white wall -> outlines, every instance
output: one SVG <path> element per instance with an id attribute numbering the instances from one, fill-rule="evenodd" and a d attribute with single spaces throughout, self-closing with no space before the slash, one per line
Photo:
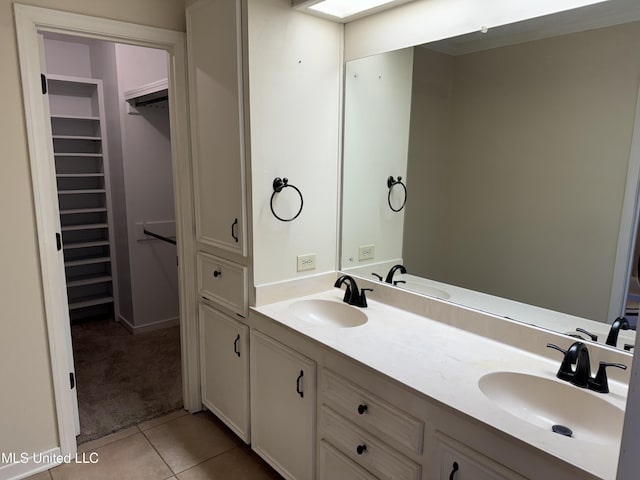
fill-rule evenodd
<path id="1" fill-rule="evenodd" d="M 177 264 L 177 254 L 175 246 L 158 240 L 148 240 L 140 241 L 138 237 L 139 229 L 136 224 L 146 222 L 175 222 L 175 213 L 172 175 L 168 109 L 148 107 L 139 109 L 141 115 L 128 115 L 124 96 L 124 92 L 167 77 L 167 54 L 163 51 L 127 45 L 117 44 L 115 51 L 120 102 L 120 121 L 122 130 L 123 167 L 130 256 L 130 273 L 133 304 L 133 318 L 122 318 L 131 326 L 137 328 L 160 322 L 177 319 L 179 312 Z"/>
<path id="2" fill-rule="evenodd" d="M 0 143 L 3 152 L 2 173 L 0 177 L 0 217 L 4 226 L 10 226 L 10 234 L 2 235 L 0 242 L 0 266 L 5 274 L 0 277 L 0 303 L 2 310 L 3 333 L 0 337 L 0 385 L 5 386 L 0 397 L 0 452 L 42 452 L 59 446 L 43 300 L 42 279 L 39 260 L 35 215 L 31 183 L 25 118 L 13 10 L 14 0 L 0 0 L 0 57 L 3 67 L 0 71 L 0 89 L 3 93 L 3 113 L 0 117 Z M 25 0 L 21 3 L 184 31 L 185 25 L 183 4 L 174 0 L 111 0 L 107 2 L 89 2 L 77 0 Z"/>
<path id="3" fill-rule="evenodd" d="M 583 6 L 602 2 L 604 0 L 547 0 L 525 1 L 503 0 L 418 0 L 348 23 L 345 27 L 345 57 L 346 61 L 382 52 L 404 48 L 471 32 L 478 31 L 483 27 L 493 27 Z"/>
<path id="4" fill-rule="evenodd" d="M 338 186 L 340 141 L 341 65 L 342 25 L 292 10 L 290 0 L 248 0 L 248 22 L 251 122 L 251 133 L 254 283 L 258 285 L 335 270 L 337 261 Z M 274 177 L 286 177 L 304 194 L 304 210 L 294 222 L 282 223 L 270 211 L 269 203 Z M 277 207 L 282 217 L 297 212 L 299 201 L 290 187 L 278 197 Z M 302 273 L 296 272 L 296 255 L 317 253 L 317 269 Z"/>
<path id="5" fill-rule="evenodd" d="M 411 179 L 407 179 L 407 166 L 412 86 L 413 49 L 409 48 L 356 60 L 348 63 L 345 74 L 345 103 L 343 183 L 348 187 L 343 190 L 341 267 L 345 269 L 401 259 L 405 209 L 395 213 L 389 208 L 387 178 L 400 176 L 411 191 Z M 393 187 L 391 198 L 392 206 L 397 209 L 403 204 L 404 192 L 400 185 Z M 359 247 L 374 244 L 374 259 L 360 261 L 358 253 Z"/>

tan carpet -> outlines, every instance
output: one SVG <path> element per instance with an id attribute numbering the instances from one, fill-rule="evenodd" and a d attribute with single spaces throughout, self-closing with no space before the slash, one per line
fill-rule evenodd
<path id="1" fill-rule="evenodd" d="M 89 441 L 138 423 L 182 408 L 182 383 L 179 326 L 142 334 L 132 335 L 117 322 L 108 319 L 87 321 L 72 325 L 72 334 L 81 431 L 78 443 Z"/>

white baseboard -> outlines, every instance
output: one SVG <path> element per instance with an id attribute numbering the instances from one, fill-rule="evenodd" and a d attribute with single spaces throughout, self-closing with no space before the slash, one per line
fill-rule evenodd
<path id="1" fill-rule="evenodd" d="M 47 470 L 61 464 L 63 460 L 60 453 L 60 447 L 43 452 L 32 454 L 24 454 L 24 461 L 21 453 L 15 453 L 15 458 L 14 462 L 0 466 L 0 480 L 16 480 L 25 478 Z M 2 454 L 8 455 L 7 451 Z"/>
<path id="2" fill-rule="evenodd" d="M 143 325 L 136 326 L 134 325 L 121 315 L 118 315 L 118 319 L 128 331 L 132 334 L 139 334 L 171 327 L 180 325 L 180 317 L 174 317 Z"/>

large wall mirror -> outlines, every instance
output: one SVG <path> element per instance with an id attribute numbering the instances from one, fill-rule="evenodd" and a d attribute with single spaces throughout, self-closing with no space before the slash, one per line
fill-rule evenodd
<path id="1" fill-rule="evenodd" d="M 632 184 L 636 196 L 638 155 L 637 112 L 640 75 L 640 9 L 633 2 L 610 0 L 611 15 L 602 14 L 609 6 L 588 7 L 346 62 L 345 92 L 342 239 L 341 269 L 374 280 L 374 273 L 385 278 L 391 266 L 403 263 L 408 273 L 396 272 L 397 286 L 565 333 L 582 335 L 574 329 L 583 328 L 605 340 L 611 319 L 612 286 L 621 269 L 615 267 L 620 235 L 635 237 L 635 215 L 623 215 L 629 170 L 636 171 Z M 632 294 L 640 291 L 636 267 L 623 269 Z M 621 332 L 618 347 L 634 343 L 634 331 Z M 628 266 L 635 256 L 621 252 Z"/>

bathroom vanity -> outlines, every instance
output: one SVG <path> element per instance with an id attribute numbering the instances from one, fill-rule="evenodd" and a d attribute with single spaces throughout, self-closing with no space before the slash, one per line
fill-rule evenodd
<path id="1" fill-rule="evenodd" d="M 524 479 L 615 479 L 627 390 L 625 372 L 610 372 L 610 394 L 600 394 L 574 386 L 555 377 L 562 357 L 545 347 L 548 340 L 568 348 L 570 339 L 515 322 L 503 329 L 505 320 L 426 297 L 399 298 L 407 293 L 379 285 L 363 309 L 342 302 L 344 292 L 335 288 L 252 308 L 247 322 L 250 332 L 251 411 L 246 414 L 250 419 L 252 448 L 287 479 Z M 629 359 L 624 353 L 590 345 L 591 361 Z M 451 325 L 447 318 L 470 321 L 486 330 L 482 335 Z M 571 438 L 551 432 L 555 423 L 566 425 L 574 432 Z M 389 305 L 391 298 L 408 306 L 408 310 Z M 490 334 L 498 330 L 512 339 Z M 233 352 L 231 335 L 226 350 Z M 421 316 L 416 311 L 431 312 Z"/>

